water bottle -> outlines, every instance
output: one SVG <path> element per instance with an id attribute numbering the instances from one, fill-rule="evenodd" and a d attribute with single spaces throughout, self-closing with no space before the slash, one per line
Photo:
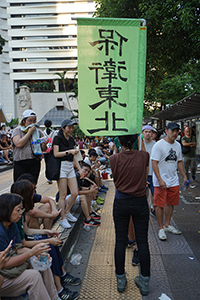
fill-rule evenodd
<path id="1" fill-rule="evenodd" d="M 31 144 L 36 144 L 34 145 L 39 144 L 46 142 L 48 139 L 47 137 L 43 137 L 38 139 L 37 139 L 31 142 Z"/>
<path id="2" fill-rule="evenodd" d="M 189 180 L 185 182 L 184 185 L 181 186 L 181 190 L 184 191 L 188 188 L 191 181 Z"/>

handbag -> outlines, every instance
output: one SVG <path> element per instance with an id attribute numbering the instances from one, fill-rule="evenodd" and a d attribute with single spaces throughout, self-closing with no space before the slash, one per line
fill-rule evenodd
<path id="1" fill-rule="evenodd" d="M 183 146 L 182 144 L 182 154 L 184 154 L 184 155 L 190 152 L 191 147 L 187 146 Z M 192 135 L 190 138 L 190 144 L 192 140 Z"/>
<path id="2" fill-rule="evenodd" d="M 189 153 L 190 149 L 190 147 L 188 146 L 182 146 L 182 154 L 186 154 Z"/>
<path id="3" fill-rule="evenodd" d="M 7 268 L 2 268 L 0 271 L 0 275 L 2 275 L 4 277 L 11 279 L 15 278 L 19 276 L 28 268 L 30 264 L 29 260 L 26 261 L 20 265 L 15 267 Z M 21 255 L 17 253 L 17 251 L 19 248 L 23 248 L 25 246 L 20 245 L 16 246 L 11 250 L 10 254 L 10 258 L 11 257 L 19 255 Z"/>
<path id="4" fill-rule="evenodd" d="M 51 180 L 58 180 L 59 178 L 60 172 L 61 160 L 60 158 L 56 158 L 53 153 L 53 150 L 51 150 L 48 155 L 48 157 L 46 165 L 46 178 L 47 178 Z"/>

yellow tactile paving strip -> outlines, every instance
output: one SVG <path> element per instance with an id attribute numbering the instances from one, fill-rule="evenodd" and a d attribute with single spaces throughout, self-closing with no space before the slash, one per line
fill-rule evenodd
<path id="1" fill-rule="evenodd" d="M 139 268 L 132 266 L 131 261 L 132 261 L 133 249 L 126 249 L 126 256 L 125 269 L 127 273 L 127 278 L 128 280 L 125 292 L 121 293 L 117 292 L 117 287 L 115 273 L 114 255 L 115 237 L 115 233 L 112 212 L 114 196 L 114 185 L 112 181 L 108 182 L 109 189 L 106 196 L 105 203 L 102 210 L 101 217 L 101 226 L 97 230 L 93 246 L 90 255 L 86 271 L 82 285 L 80 294 L 79 299 L 93 299 L 104 300 L 104 299 L 141 300 L 142 297 L 139 291 L 134 282 L 135 277 L 139 274 Z"/>

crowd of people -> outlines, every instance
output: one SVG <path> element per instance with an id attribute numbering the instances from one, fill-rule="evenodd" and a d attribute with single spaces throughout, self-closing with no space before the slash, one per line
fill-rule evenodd
<path id="1" fill-rule="evenodd" d="M 0 296 L 18 296 L 24 293 L 28 292 L 30 300 L 39 298 L 50 299 L 78 299 L 79 293 L 68 290 L 67 285 L 79 285 L 81 280 L 69 274 L 63 267 L 63 261 L 59 248 L 62 243 L 59 232 L 51 229 L 54 220 L 60 216 L 60 225 L 65 230 L 70 229 L 77 218 L 72 214 L 71 209 L 74 204 L 80 204 L 85 217 L 84 225 L 98 227 L 101 223 L 101 217 L 94 204 L 103 204 L 104 200 L 99 193 L 106 193 L 109 188 L 102 183 L 102 171 L 109 166 L 111 170 L 115 187 L 115 196 L 113 208 L 113 214 L 116 238 L 115 251 L 115 270 L 118 292 L 124 292 L 127 282 L 125 267 L 125 247 L 133 247 L 133 255 L 132 264 L 136 266 L 140 265 L 140 274 L 134 279 L 142 295 L 147 295 L 149 291 L 150 271 L 150 256 L 148 242 L 148 234 L 149 212 L 158 221 L 158 236 L 161 241 L 167 240 L 167 233 L 181 234 L 180 230 L 170 224 L 174 206 L 179 204 L 179 183 L 177 169 L 183 178 L 183 185 L 189 180 L 189 168 L 191 168 L 191 179 L 195 180 L 196 165 L 195 156 L 196 139 L 187 126 L 183 135 L 178 141 L 180 130 L 179 125 L 174 122 L 169 123 L 161 136 L 151 124 L 143 126 L 141 134 L 129 135 L 111 138 L 85 137 L 80 139 L 72 136 L 75 122 L 64 118 L 58 131 L 53 130 L 51 120 L 45 120 L 45 131 L 38 129 L 36 112 L 27 109 L 23 114 L 19 125 L 9 133 L 2 129 L 0 147 L 5 146 L 3 152 L 4 158 L 7 162 L 11 160 L 9 156 L 12 150 L 12 158 L 14 162 L 13 183 L 9 193 L 0 195 Z M 47 166 L 51 152 L 59 163 L 57 183 L 58 190 L 55 200 L 36 193 L 36 187 L 40 172 L 41 159 L 44 157 Z M 51 267 L 40 273 L 30 267 L 29 258 L 36 256 L 46 256 L 52 259 Z M 188 147 L 189 151 L 182 155 L 182 147 Z M 52 184 L 52 178 L 47 178 L 47 182 Z M 36 207 L 37 202 L 40 206 Z"/>

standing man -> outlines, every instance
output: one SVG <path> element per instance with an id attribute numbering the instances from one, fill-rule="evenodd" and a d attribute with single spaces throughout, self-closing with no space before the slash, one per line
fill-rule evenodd
<path id="1" fill-rule="evenodd" d="M 152 133 L 154 132 L 154 128 L 153 127 L 149 125 L 145 125 L 142 129 L 143 139 L 144 146 L 146 151 L 149 153 L 149 157 L 151 156 L 151 152 L 153 147 L 156 142 L 153 140 L 152 139 Z M 150 210 L 150 214 L 155 217 L 156 217 L 156 214 L 153 206 L 154 198 L 154 189 L 152 175 L 153 177 L 153 170 L 151 160 L 149 162 L 149 168 L 147 180 L 148 184 L 148 189 L 149 189 L 151 193 L 150 195 L 151 199 Z"/>
<path id="2" fill-rule="evenodd" d="M 182 161 L 181 145 L 176 141 L 179 131 L 179 125 L 174 122 L 172 122 L 167 125 L 166 132 L 166 137 L 156 143 L 153 147 L 151 155 L 153 169 L 154 197 L 154 204 L 156 208 L 156 213 L 159 229 L 158 235 L 160 240 L 167 240 L 166 231 L 175 234 L 181 234 L 181 231 L 170 225 L 170 221 L 172 216 L 174 205 L 179 205 L 179 180 L 177 170 L 178 169 L 183 178 L 183 185 L 187 180 L 187 178 L 184 169 Z M 163 216 L 165 213 L 165 221 L 163 227 Z"/>
<path id="3" fill-rule="evenodd" d="M 190 147 L 188 152 L 185 154 L 183 154 L 183 161 L 184 167 L 186 174 L 188 180 L 190 178 L 189 175 L 188 171 L 190 166 L 192 177 L 192 179 L 195 180 L 196 166 L 196 138 L 195 136 L 191 136 L 191 129 L 188 127 L 186 127 L 184 131 L 184 135 L 185 134 L 182 138 L 182 145 Z"/>

